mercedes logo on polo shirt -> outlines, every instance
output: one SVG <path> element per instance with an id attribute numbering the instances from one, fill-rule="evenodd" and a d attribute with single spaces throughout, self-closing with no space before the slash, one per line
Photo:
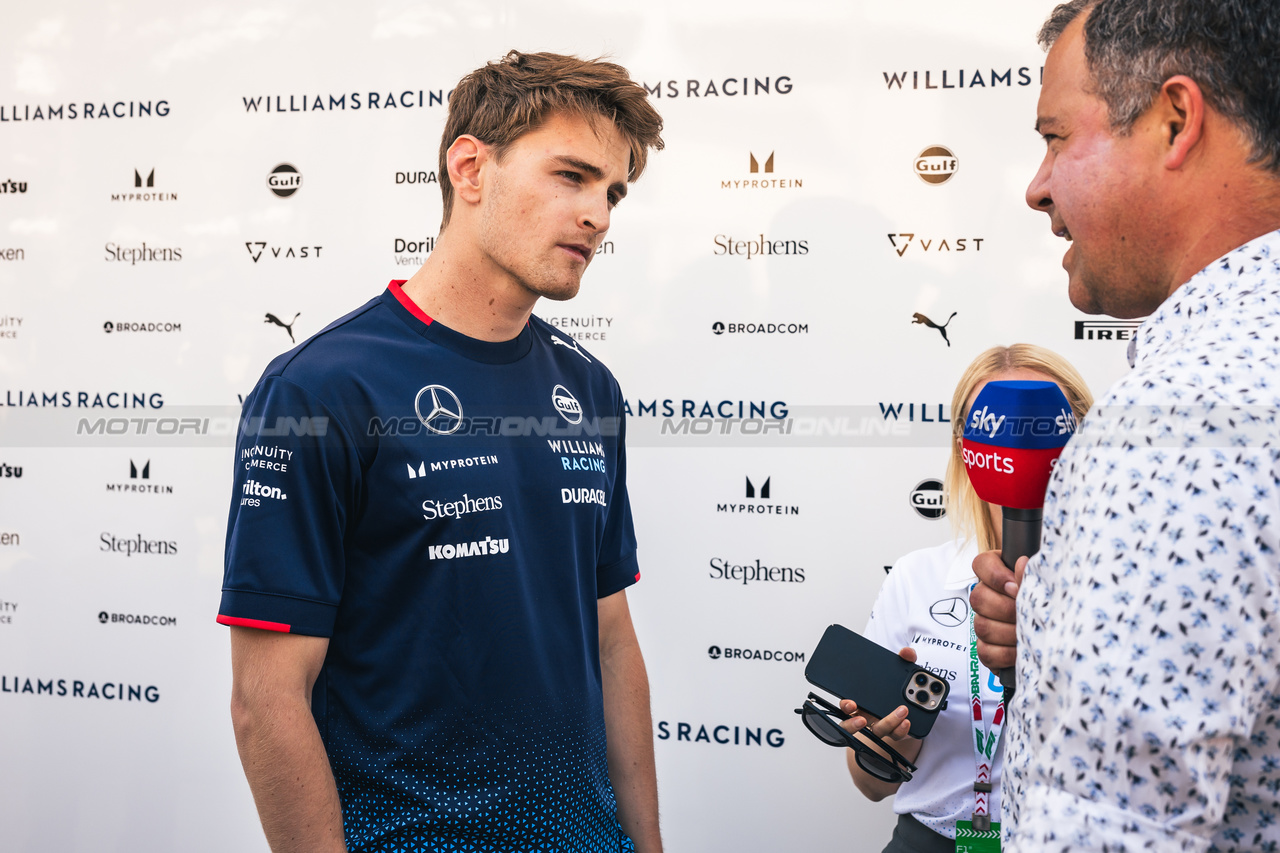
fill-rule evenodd
<path id="1" fill-rule="evenodd" d="M 421 423 L 431 432 L 442 435 L 448 435 L 457 431 L 462 426 L 463 412 L 460 401 L 456 394 L 443 385 L 427 385 L 420 390 L 415 399 L 415 411 Z M 428 405 L 424 415 L 424 404 Z"/>
<path id="2" fill-rule="evenodd" d="M 946 627 L 956 627 L 962 624 L 967 620 L 969 613 L 969 605 L 963 598 L 953 597 L 935 602 L 930 608 L 930 615 L 937 623 Z"/>
<path id="3" fill-rule="evenodd" d="M 583 415 L 582 408 L 574 396 L 562 385 L 556 385 L 552 392 L 552 401 L 556 410 L 568 423 L 576 425 L 582 421 Z"/>

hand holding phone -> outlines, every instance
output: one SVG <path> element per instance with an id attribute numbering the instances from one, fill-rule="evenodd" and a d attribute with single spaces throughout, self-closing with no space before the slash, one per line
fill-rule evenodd
<path id="1" fill-rule="evenodd" d="M 946 707 L 949 684 L 928 670 L 839 625 L 831 625 L 827 629 L 810 659 L 805 671 L 807 680 L 815 686 L 840 698 L 854 701 L 859 711 L 884 719 L 902 705 L 908 708 L 909 735 L 924 738 L 931 729 L 940 711 Z"/>

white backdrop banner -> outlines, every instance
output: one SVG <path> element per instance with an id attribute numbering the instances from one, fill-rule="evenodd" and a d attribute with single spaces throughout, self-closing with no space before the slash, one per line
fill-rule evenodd
<path id="1" fill-rule="evenodd" d="M 1021 198 L 1044 150 L 1032 128 L 1044 57 L 1034 38 L 1052 0 L 966 0 L 600 4 L 580 2 L 229 2 L 189 6 L 145 0 L 109 4 L 53 1 L 10 8 L 0 38 L 0 823 L 6 851 L 266 850 L 230 730 L 228 631 L 216 624 L 238 405 L 270 359 L 415 270 L 432 251 L 441 213 L 436 154 L 452 83 L 511 48 L 609 56 L 629 68 L 666 119 L 666 145 L 619 210 L 578 298 L 537 310 L 612 368 L 627 395 L 633 500 L 644 579 L 629 595 L 651 677 L 665 837 L 670 851 L 880 850 L 893 826 L 890 804 L 865 801 L 849 781 L 841 752 L 818 744 L 791 711 L 805 696 L 804 662 L 829 622 L 861 629 L 887 569 L 900 555 L 951 535 L 937 489 L 947 454 L 952 389 L 968 361 L 988 346 L 1030 340 L 1066 354 L 1099 392 L 1124 371 L 1130 324 L 1082 316 L 1068 304 L 1061 243 Z"/>

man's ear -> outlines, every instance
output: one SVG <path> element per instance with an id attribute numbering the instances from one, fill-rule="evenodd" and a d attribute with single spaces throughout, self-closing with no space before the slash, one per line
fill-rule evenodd
<path id="1" fill-rule="evenodd" d="M 1160 111 L 1161 131 L 1166 147 L 1164 161 L 1165 167 L 1172 170 L 1181 168 L 1203 137 L 1206 108 L 1203 92 L 1195 81 L 1184 75 L 1176 75 L 1163 82 L 1154 107 Z"/>
<path id="2" fill-rule="evenodd" d="M 456 198 L 470 204 L 479 203 L 481 187 L 481 166 L 490 153 L 487 146 L 473 135 L 461 135 L 452 143 L 447 152 L 448 173 Z"/>

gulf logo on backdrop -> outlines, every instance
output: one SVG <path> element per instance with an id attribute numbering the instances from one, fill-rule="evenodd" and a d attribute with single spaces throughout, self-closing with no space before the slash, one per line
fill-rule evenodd
<path id="1" fill-rule="evenodd" d="M 1019 381 L 995 381 L 987 384 L 974 402 L 964 428 L 962 443 L 962 454 L 967 473 L 979 497 L 988 502 L 1013 508 L 1031 509 L 1043 506 L 1045 492 L 1056 461 L 1077 426 L 1071 407 L 1059 387 L 1051 382 Z"/>

